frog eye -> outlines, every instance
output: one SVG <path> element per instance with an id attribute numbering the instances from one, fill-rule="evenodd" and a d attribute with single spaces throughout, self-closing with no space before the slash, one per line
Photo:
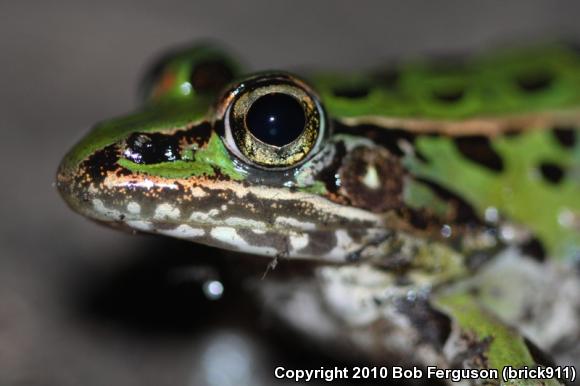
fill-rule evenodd
<path id="1" fill-rule="evenodd" d="M 224 134 L 226 146 L 237 156 L 250 164 L 263 168 L 285 169 L 299 165 L 305 161 L 313 154 L 325 135 L 325 114 L 320 102 L 311 89 L 302 81 L 290 75 L 277 73 L 256 76 L 241 82 L 223 98 L 221 109 L 224 113 Z"/>
<path id="2" fill-rule="evenodd" d="M 238 65 L 224 52 L 216 47 L 200 45 L 179 50 L 171 51 L 159 58 L 146 74 L 141 84 L 141 94 L 144 99 L 154 101 L 166 98 L 189 98 L 197 96 L 215 95 L 233 80 L 238 70 Z"/>

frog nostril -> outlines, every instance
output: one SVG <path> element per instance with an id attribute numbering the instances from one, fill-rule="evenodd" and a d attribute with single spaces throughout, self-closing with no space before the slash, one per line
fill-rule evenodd
<path id="1" fill-rule="evenodd" d="M 124 151 L 124 156 L 128 159 L 139 164 L 152 164 L 173 161 L 179 159 L 179 145 L 175 137 L 158 134 L 152 134 L 134 133 L 126 141 L 126 147 Z"/>

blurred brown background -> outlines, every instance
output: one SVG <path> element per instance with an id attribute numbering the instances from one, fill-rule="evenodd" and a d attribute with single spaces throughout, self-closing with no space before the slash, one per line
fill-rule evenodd
<path id="1" fill-rule="evenodd" d="M 507 42 L 560 38 L 580 42 L 580 3 L 572 1 L 534 0 L 506 1 L 278 1 L 262 0 L 230 1 L 168 1 L 132 0 L 72 1 L 0 1 L 0 159 L 2 178 L 0 201 L 0 386 L 25 385 L 156 385 L 271 385 L 272 367 L 278 364 L 318 367 L 322 356 L 307 349 L 307 344 L 282 343 L 261 331 L 259 313 L 246 306 L 243 296 L 230 295 L 215 303 L 205 300 L 197 283 L 170 280 L 173 271 L 208 256 L 207 251 L 148 237 L 123 234 L 94 225 L 68 210 L 58 197 L 52 180 L 61 155 L 96 121 L 126 112 L 135 106 L 137 83 L 148 62 L 167 47 L 209 37 L 231 46 L 253 68 L 361 68 L 389 59 L 424 53 L 467 52 Z"/>

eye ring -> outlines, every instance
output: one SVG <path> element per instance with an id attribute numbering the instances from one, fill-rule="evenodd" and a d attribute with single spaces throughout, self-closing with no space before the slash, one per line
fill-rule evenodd
<path id="1" fill-rule="evenodd" d="M 239 158 L 256 167 L 268 169 L 286 169 L 300 165 L 315 153 L 326 133 L 326 118 L 323 108 L 314 92 L 302 81 L 289 74 L 281 73 L 270 73 L 255 76 L 241 82 L 229 92 L 223 100 L 224 136 L 226 147 Z"/>

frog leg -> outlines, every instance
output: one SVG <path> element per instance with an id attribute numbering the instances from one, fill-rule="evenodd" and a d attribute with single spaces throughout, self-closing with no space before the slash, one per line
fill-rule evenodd
<path id="1" fill-rule="evenodd" d="M 551 363 L 514 328 L 506 324 L 493 313 L 486 309 L 473 294 L 462 292 L 452 292 L 436 296 L 433 301 L 434 308 L 447 315 L 452 322 L 452 331 L 443 351 L 452 367 L 497 369 L 501 377 L 504 367 L 509 366 L 515 368 L 543 366 L 549 366 Z M 510 380 L 504 385 L 562 385 L 557 379 L 549 379 L 541 383 L 537 380 Z"/>
<path id="2" fill-rule="evenodd" d="M 507 323 L 518 328 L 522 333 L 554 358 L 557 364 L 578 364 L 580 360 L 580 348 L 578 344 L 580 337 L 580 299 L 577 295 L 580 291 L 580 271 L 566 262 L 555 261 L 548 259 L 542 261 L 511 250 L 507 250 L 495 257 L 493 261 L 480 268 L 476 274 L 463 281 L 459 290 L 475 294 L 479 303 Z"/>
<path id="3" fill-rule="evenodd" d="M 367 264 L 319 267 L 309 274 L 296 275 L 295 268 L 285 274 L 282 264 L 264 278 L 253 283 L 250 287 L 257 293 L 260 303 L 274 316 L 275 324 L 282 322 L 296 332 L 308 338 L 310 344 L 346 359 L 350 358 L 357 361 L 362 357 L 377 365 L 413 366 L 435 366 L 439 368 L 500 368 L 504 366 L 543 365 L 546 364 L 523 336 L 482 305 L 477 298 L 460 288 L 455 292 L 434 293 L 430 283 L 410 283 L 401 281 L 401 275 Z M 537 381 L 527 382 L 509 383 L 511 385 L 538 385 Z M 557 380 L 552 380 L 545 385 L 558 385 Z"/>

